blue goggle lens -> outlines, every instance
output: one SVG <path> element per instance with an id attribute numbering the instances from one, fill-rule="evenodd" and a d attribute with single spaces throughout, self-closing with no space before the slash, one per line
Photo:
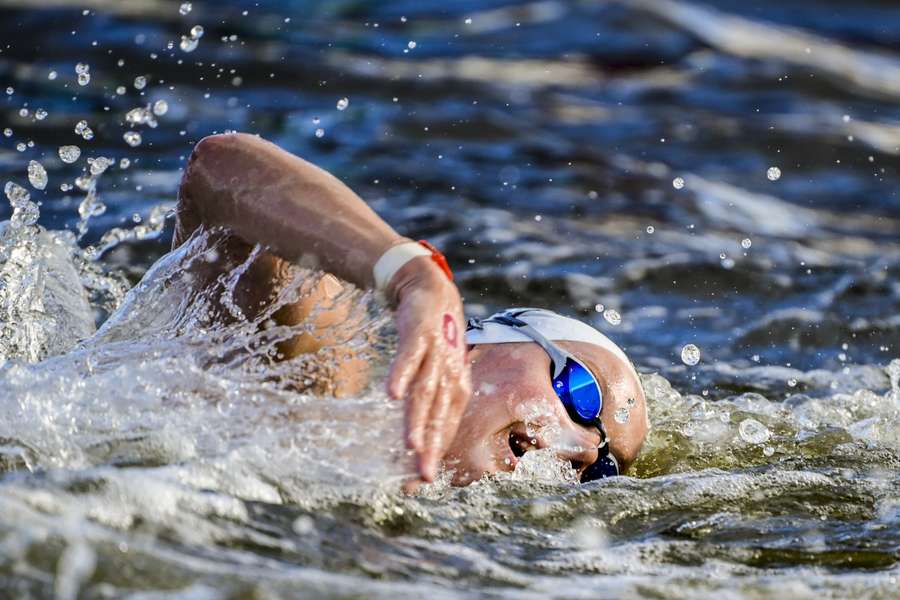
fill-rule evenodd
<path id="1" fill-rule="evenodd" d="M 562 373 L 552 381 L 554 389 L 573 421 L 588 426 L 597 426 L 602 407 L 602 393 L 594 377 L 584 366 L 569 358 Z M 619 469 L 615 460 L 608 452 L 608 445 L 600 446 L 603 451 L 596 461 L 585 470 L 581 476 L 581 483 L 619 475 Z"/>
<path id="2" fill-rule="evenodd" d="M 602 406 L 602 394 L 592 374 L 580 364 L 570 359 L 566 363 L 564 370 L 552 383 L 555 391 L 573 420 L 581 424 L 592 425 L 601 412 Z"/>

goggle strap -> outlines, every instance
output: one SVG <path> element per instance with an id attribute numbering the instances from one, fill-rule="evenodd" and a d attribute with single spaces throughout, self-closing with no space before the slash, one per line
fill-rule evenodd
<path id="1" fill-rule="evenodd" d="M 549 340 L 542 334 L 527 323 L 511 315 L 502 315 L 483 322 L 494 322 L 514 328 L 533 340 L 536 343 L 548 354 L 551 360 L 551 366 L 553 370 L 553 379 L 555 379 L 563 373 L 567 360 L 572 356 L 563 351 Z"/>

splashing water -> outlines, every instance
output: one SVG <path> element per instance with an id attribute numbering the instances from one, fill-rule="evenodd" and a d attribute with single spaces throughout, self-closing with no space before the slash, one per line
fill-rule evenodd
<path id="1" fill-rule="evenodd" d="M 48 178 L 46 170 L 39 162 L 33 160 L 28 163 L 28 177 L 29 181 L 33 187 L 39 190 L 43 190 L 47 187 Z"/>
<path id="2" fill-rule="evenodd" d="M 681 359 L 684 364 L 689 366 L 693 366 L 698 364 L 700 360 L 700 350 L 695 344 L 686 344 L 681 351 Z"/>
<path id="3" fill-rule="evenodd" d="M 411 28 L 385 47 L 380 5 L 354 4 L 352 20 L 305 3 L 290 25 L 263 3 L 234 20 L 223 3 L 204 3 L 203 22 L 223 24 L 207 48 L 185 35 L 198 57 L 167 73 L 144 39 L 120 45 L 119 35 L 136 27 L 126 3 L 107 3 L 79 23 L 85 73 L 33 78 L 60 65 L 16 52 L 18 31 L 10 30 L 4 51 L 15 86 L 6 143 L 19 150 L 8 169 L 13 221 L 0 226 L 0 579 L 11 597 L 164 597 L 429 596 L 616 597 L 891 598 L 897 585 L 900 364 L 896 356 L 895 126 L 896 70 L 888 4 L 873 36 L 861 18 L 847 39 L 867 40 L 863 51 L 790 29 L 680 2 L 545 3 L 462 14 L 430 2 L 409 4 Z M 402 413 L 380 391 L 390 344 L 381 338 L 390 316 L 353 291 L 364 320 L 347 335 L 373 362 L 374 384 L 359 397 L 323 400 L 308 383 L 329 359 L 274 361 L 279 340 L 294 333 L 232 312 L 239 264 L 208 231 L 158 261 L 187 142 L 223 126 L 256 131 L 333 168 L 406 235 L 441 232 L 473 315 L 527 299 L 595 319 L 611 304 L 630 316 L 613 331 L 644 375 L 652 429 L 630 476 L 576 486 L 571 467 L 544 450 L 526 453 L 513 472 L 486 478 L 463 490 L 449 487 L 447 474 L 411 498 L 396 491 L 411 462 L 402 444 Z M 306 56 L 303 70 L 284 70 L 283 58 L 295 37 L 339 41 L 366 11 L 349 54 L 336 44 Z M 65 117 L 92 125 L 84 166 L 77 146 L 63 167 L 51 158 L 72 133 L 48 139 L 47 128 Z M 349 92 L 365 95 L 352 130 L 308 123 Z M 68 191 L 77 176 L 74 201 L 22 187 L 31 157 Z M 168 99 L 162 114 L 150 91 L 137 109 L 116 86 L 146 72 Z M 169 7 L 152 26 L 176 42 L 189 25 Z M 676 349 L 688 339 L 716 358 L 685 369 Z M 761 175 L 776 158 L 797 176 L 793 186 L 771 185 Z M 497 37 L 527 43 L 527 63 L 497 56 Z M 198 290 L 191 278 L 211 264 L 228 264 L 215 288 Z M 124 130 L 157 127 L 152 145 L 126 146 Z M 34 18 L 47 40 L 67 37 L 72 26 Z M 597 40 L 625 40 L 639 60 L 622 70 L 621 52 Z M 225 81 L 243 81 L 209 98 L 213 61 Z M 108 69 L 110 41 L 125 63 Z M 804 74 L 774 83 L 793 64 Z M 796 148 L 829 147 L 795 160 Z M 38 105 L 51 108 L 53 117 L 38 123 Z M 840 100 L 820 82 L 839 81 Z M 273 102 L 290 118 L 271 120 Z M 648 221 L 666 235 L 642 235 Z M 786 102 L 771 103 L 769 81 Z M 837 27 L 818 12 L 814 23 Z M 425 48 L 424 62 L 406 62 Z M 318 277 L 298 270 L 297 282 Z"/>

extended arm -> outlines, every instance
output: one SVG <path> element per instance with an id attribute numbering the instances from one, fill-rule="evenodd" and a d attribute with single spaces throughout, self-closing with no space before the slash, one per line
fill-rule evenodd
<path id="1" fill-rule="evenodd" d="M 257 137 L 241 133 L 207 137 L 196 146 L 181 185 L 178 220 L 174 243 L 182 243 L 200 224 L 226 227 L 248 244 L 261 244 L 283 259 L 311 264 L 365 289 L 373 285 L 372 267 L 381 255 L 393 245 L 406 241 L 379 217 L 356 194 L 329 173 Z M 395 399 L 406 399 L 406 444 L 418 453 L 420 477 L 432 481 L 439 461 L 454 436 L 470 393 L 470 374 L 465 359 L 462 307 L 458 291 L 427 256 L 411 260 L 392 277 L 385 291 L 395 310 L 400 343 L 388 380 L 388 393 Z"/>
<path id="2" fill-rule="evenodd" d="M 181 191 L 183 205 L 199 223 L 226 226 L 249 244 L 261 243 L 286 260 L 313 259 L 321 269 L 363 288 L 372 287 L 372 265 L 388 248 L 404 240 L 351 190 L 331 174 L 257 136 L 236 133 L 206 137 L 197 144 L 192 155 Z M 181 217 L 188 234 L 199 224 Z M 176 232 L 183 238 L 185 232 Z"/>

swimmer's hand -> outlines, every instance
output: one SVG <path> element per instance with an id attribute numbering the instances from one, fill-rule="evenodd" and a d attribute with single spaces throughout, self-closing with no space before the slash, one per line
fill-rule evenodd
<path id="1" fill-rule="evenodd" d="M 428 257 L 418 257 L 408 262 L 394 275 L 386 289 L 389 298 L 396 307 L 396 320 L 399 336 L 398 348 L 388 379 L 388 394 L 395 400 L 405 399 L 405 434 L 407 447 L 416 452 L 418 473 L 421 481 L 434 481 L 439 463 L 455 436 L 462 415 L 470 399 L 471 387 L 470 369 L 466 359 L 462 302 L 457 288 Z"/>

